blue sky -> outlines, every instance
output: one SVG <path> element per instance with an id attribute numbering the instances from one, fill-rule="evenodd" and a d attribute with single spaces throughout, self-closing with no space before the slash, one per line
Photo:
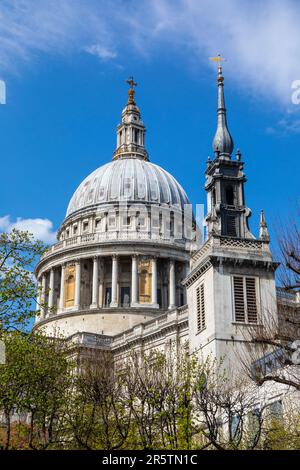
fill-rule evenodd
<path id="1" fill-rule="evenodd" d="M 2 0 L 0 4 L 0 78 L 6 82 L 8 103 L 0 106 L 0 155 L 1 163 L 0 208 L 0 229 L 8 229 L 16 224 L 20 227 L 29 229 L 49 243 L 54 239 L 55 231 L 63 220 L 69 200 L 80 182 L 93 170 L 111 159 L 116 143 L 116 130 L 127 95 L 125 80 L 132 74 L 138 82 L 136 99 L 147 127 L 147 147 L 151 160 L 173 174 L 185 189 L 192 203 L 205 203 L 204 174 L 207 156 L 212 154 L 211 144 L 216 127 L 216 69 L 207 58 L 220 52 L 228 59 L 224 64 L 225 90 L 229 126 L 236 148 L 241 148 L 248 182 L 246 188 L 246 201 L 253 213 L 250 223 L 253 232 L 257 235 L 259 212 L 263 207 L 272 233 L 278 221 L 293 215 L 299 195 L 300 106 L 291 103 L 291 83 L 300 79 L 300 32 L 299 28 L 300 6 L 298 2 L 287 1 L 257 2 L 238 1 L 156 0 L 151 1 L 53 0 Z"/>

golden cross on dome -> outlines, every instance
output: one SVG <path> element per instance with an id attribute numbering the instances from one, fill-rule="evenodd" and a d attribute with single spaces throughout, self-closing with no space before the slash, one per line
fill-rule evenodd
<path id="1" fill-rule="evenodd" d="M 128 83 L 130 87 L 130 89 L 134 90 L 134 86 L 135 88 L 138 84 L 136 82 L 135 83 L 133 78 L 131 75 L 127 81 L 126 79 L 126 83 Z"/>

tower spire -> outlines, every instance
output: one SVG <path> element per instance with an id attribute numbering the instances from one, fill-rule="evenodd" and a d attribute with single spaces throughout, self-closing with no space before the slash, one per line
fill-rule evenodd
<path id="1" fill-rule="evenodd" d="M 259 238 L 260 240 L 269 241 L 270 239 L 267 224 L 265 218 L 264 212 L 265 211 L 261 210 L 260 220 L 259 229 Z"/>
<path id="2" fill-rule="evenodd" d="M 121 158 L 139 158 L 144 160 L 148 160 L 148 154 L 145 148 L 145 135 L 146 131 L 139 109 L 136 104 L 135 99 L 135 88 L 138 84 L 134 80 L 132 76 L 125 82 L 129 85 L 128 94 L 128 101 L 122 113 L 122 120 L 117 129 L 117 147 L 113 156 L 113 160 Z"/>
<path id="3" fill-rule="evenodd" d="M 206 170 L 206 181 L 205 188 L 207 192 L 207 214 L 206 219 L 208 236 L 218 236 L 253 239 L 254 238 L 249 228 L 248 219 L 251 214 L 251 210 L 245 206 L 244 184 L 246 179 L 243 169 L 244 164 L 241 160 L 241 154 L 238 149 L 235 160 L 230 158 L 233 150 L 233 141 L 231 136 L 227 127 L 226 114 L 223 85 L 224 79 L 222 73 L 221 61 L 225 60 L 218 56 L 210 59 L 218 62 L 218 121 L 217 130 L 213 142 L 213 147 L 215 154 L 215 158 L 209 161 Z"/>
<path id="4" fill-rule="evenodd" d="M 217 57 L 210 58 L 218 63 L 218 73 L 217 77 L 218 89 L 218 97 L 217 120 L 217 128 L 216 133 L 213 140 L 213 150 L 217 158 L 220 157 L 230 158 L 233 150 L 233 140 L 228 129 L 227 122 L 225 102 L 224 93 L 224 79 L 222 71 L 221 61 L 224 60 L 219 54 Z"/>

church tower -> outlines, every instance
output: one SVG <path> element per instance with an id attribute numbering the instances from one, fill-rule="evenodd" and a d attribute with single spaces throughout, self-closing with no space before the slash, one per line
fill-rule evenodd
<path id="1" fill-rule="evenodd" d="M 276 314 L 277 309 L 276 302 L 275 272 L 277 265 L 272 258 L 266 221 L 262 211 L 258 240 L 250 231 L 247 221 L 252 212 L 246 206 L 244 187 L 246 179 L 243 169 L 244 165 L 241 159 L 241 154 L 238 149 L 234 159 L 232 155 L 234 144 L 227 125 L 222 68 L 219 61 L 217 81 L 218 91 L 217 128 L 213 143 L 214 158 L 207 161 L 205 190 L 207 194 L 206 242 L 191 258 L 190 273 L 183 283 L 187 289 L 187 297 L 189 308 L 189 340 L 191 352 L 198 351 L 204 359 L 210 355 L 218 361 L 223 361 L 227 368 L 237 372 L 240 365 L 240 357 L 250 328 L 263 326 L 267 316 Z"/>
<path id="2" fill-rule="evenodd" d="M 243 169 L 244 164 L 241 160 L 241 154 L 239 150 L 236 153 L 236 159 L 232 160 L 233 140 L 228 129 L 227 123 L 224 92 L 224 78 L 222 74 L 222 68 L 219 64 L 217 78 L 218 90 L 217 129 L 213 142 L 213 150 L 215 158 L 207 162 L 206 178 L 207 206 L 208 213 L 206 218 L 208 235 L 215 234 L 232 237 L 252 239 L 255 237 L 249 232 L 248 219 L 252 212 L 245 206 L 244 185 L 246 179 Z"/>

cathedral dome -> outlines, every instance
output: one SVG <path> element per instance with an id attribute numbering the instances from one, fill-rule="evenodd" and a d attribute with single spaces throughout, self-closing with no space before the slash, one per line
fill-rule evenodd
<path id="1" fill-rule="evenodd" d="M 182 281 L 186 276 L 191 252 L 194 246 L 193 212 L 185 207 L 189 202 L 185 191 L 171 174 L 150 161 L 145 145 L 146 130 L 134 98 L 135 81 L 129 78 L 128 102 L 122 113 L 122 120 L 117 129 L 117 144 L 111 161 L 98 168 L 83 180 L 74 193 L 68 205 L 66 216 L 58 231 L 58 241 L 42 256 L 36 271 L 41 283 L 41 299 L 46 300 L 47 308 L 42 307 L 37 327 L 53 337 L 56 331 L 69 337 L 83 331 L 93 335 L 113 336 L 155 317 L 159 313 L 185 304 L 185 294 Z"/>
<path id="2" fill-rule="evenodd" d="M 66 217 L 85 208 L 95 208 L 99 205 L 104 205 L 115 202 L 129 202 L 165 205 L 183 210 L 185 205 L 190 203 L 184 190 L 172 175 L 160 167 L 148 161 L 132 157 L 134 158 L 119 158 L 100 167 L 88 176 L 79 186 L 71 198 L 67 211 Z"/>

